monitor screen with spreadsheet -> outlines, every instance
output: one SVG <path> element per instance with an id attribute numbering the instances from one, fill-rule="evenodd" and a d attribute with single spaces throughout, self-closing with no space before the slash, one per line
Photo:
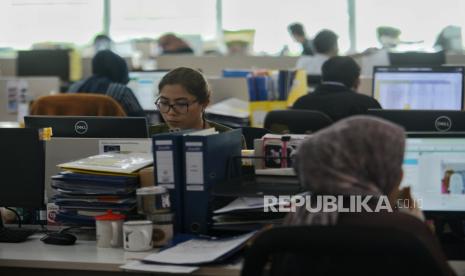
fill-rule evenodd
<path id="1" fill-rule="evenodd" d="M 156 110 L 155 101 L 159 93 L 158 89 L 158 85 L 161 79 L 167 74 L 168 70 L 159 70 L 155 71 L 134 71 L 129 74 L 130 81 L 127 86 L 131 89 L 138 100 L 144 111 L 149 111 Z"/>
<path id="2" fill-rule="evenodd" d="M 376 98 L 384 109 L 403 109 L 426 110 L 461 110 L 463 106 L 463 95 L 464 67 L 458 66 L 430 67 L 407 67 L 379 66 L 374 68 L 373 75 L 373 87 L 372 89 L 373 97 Z"/>
<path id="3" fill-rule="evenodd" d="M 436 135 L 432 134 L 428 135 L 422 134 L 410 134 L 407 139 L 405 155 L 403 164 L 404 176 L 400 187 L 410 186 L 413 195 L 416 199 L 421 209 L 428 212 L 465 212 L 465 134 Z"/>

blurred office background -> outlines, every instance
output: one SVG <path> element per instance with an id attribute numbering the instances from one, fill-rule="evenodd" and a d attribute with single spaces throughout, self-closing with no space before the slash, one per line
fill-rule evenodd
<path id="1" fill-rule="evenodd" d="M 321 29 L 331 29 L 339 35 L 340 54 L 362 52 L 368 48 L 379 46 L 376 35 L 376 28 L 380 26 L 392 26 L 401 30 L 401 40 L 409 43 L 401 44 L 401 50 L 432 51 L 437 37 L 443 28 L 450 25 L 461 27 L 461 32 L 465 23 L 465 2 L 458 0 L 425 1 L 419 0 L 290 0 L 285 2 L 278 0 L 169 0 L 8 0 L 0 2 L 0 47 L 4 56 L 10 49 L 29 49 L 34 46 L 39 47 L 58 44 L 69 45 L 78 49 L 84 49 L 90 45 L 96 34 L 103 33 L 109 35 L 115 43 L 115 50 L 123 55 L 133 54 L 136 50 L 141 55 L 156 56 L 159 52 L 156 42 L 158 37 L 166 33 L 175 33 L 187 41 L 197 55 L 205 53 L 225 54 L 224 30 L 255 30 L 251 54 L 258 55 L 298 55 L 301 51 L 300 45 L 291 38 L 286 27 L 293 22 L 299 22 L 304 25 L 307 35 L 311 38 Z"/>

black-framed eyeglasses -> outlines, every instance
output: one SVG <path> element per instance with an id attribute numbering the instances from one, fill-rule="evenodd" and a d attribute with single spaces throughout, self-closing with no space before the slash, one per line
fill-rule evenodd
<path id="1" fill-rule="evenodd" d="M 196 100 L 189 102 L 177 102 L 173 104 L 169 104 L 169 102 L 158 98 L 155 102 L 155 104 L 160 112 L 163 113 L 168 113 L 172 108 L 174 112 L 175 112 L 179 114 L 184 114 L 188 112 L 188 110 L 189 106 L 197 102 L 197 100 Z"/>

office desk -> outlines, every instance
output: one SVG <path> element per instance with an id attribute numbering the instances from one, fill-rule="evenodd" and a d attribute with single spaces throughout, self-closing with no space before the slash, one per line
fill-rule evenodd
<path id="1" fill-rule="evenodd" d="M 94 241 L 78 241 L 74 246 L 62 246 L 48 245 L 39 241 L 40 235 L 36 235 L 26 242 L 14 244 L 4 243 L 0 243 L 0 275 L 5 276 L 13 275 L 18 276 L 25 275 L 32 276 L 69 276 L 84 275 L 88 276 L 97 275 L 101 276 L 114 275 L 130 275 L 134 276 L 143 275 L 149 275 L 146 273 L 123 272 L 119 266 L 131 260 L 139 259 L 156 251 L 142 252 L 126 252 L 122 249 L 97 248 Z M 240 275 L 240 265 L 228 265 L 230 266 L 202 267 L 191 275 L 201 275 L 236 276 Z M 465 275 L 465 261 L 450 261 L 449 263 L 458 275 Z M 177 275 L 175 274 L 157 274 L 154 275 Z"/>
<path id="2" fill-rule="evenodd" d="M 84 241 L 78 240 L 76 244 L 71 246 L 60 246 L 44 244 L 39 240 L 42 235 L 34 235 L 30 240 L 20 243 L 0 243 L 0 275 L 5 276 L 11 275 L 18 276 L 22 275 L 35 276 L 45 275 L 49 276 L 62 275 L 68 276 L 83 275 L 89 276 L 94 275 L 118 275 L 127 274 L 135 276 L 140 275 L 147 275 L 147 273 L 132 273 L 122 271 L 119 266 L 131 260 L 140 259 L 151 253 L 157 251 L 141 252 L 126 252 L 122 249 L 101 248 L 97 248 L 95 241 Z M 192 275 L 215 275 L 236 276 L 240 274 L 240 265 L 230 265 L 232 266 L 208 267 L 204 267 L 194 272 Z"/>

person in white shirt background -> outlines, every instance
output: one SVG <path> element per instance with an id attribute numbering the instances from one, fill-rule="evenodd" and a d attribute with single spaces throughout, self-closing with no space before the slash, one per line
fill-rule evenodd
<path id="1" fill-rule="evenodd" d="M 337 34 L 330 30 L 324 29 L 317 34 L 313 40 L 313 47 L 315 51 L 314 56 L 301 56 L 298 60 L 296 66 L 297 69 L 304 69 L 308 75 L 321 75 L 321 68 L 323 63 L 331 57 L 338 55 L 338 38 Z"/>

